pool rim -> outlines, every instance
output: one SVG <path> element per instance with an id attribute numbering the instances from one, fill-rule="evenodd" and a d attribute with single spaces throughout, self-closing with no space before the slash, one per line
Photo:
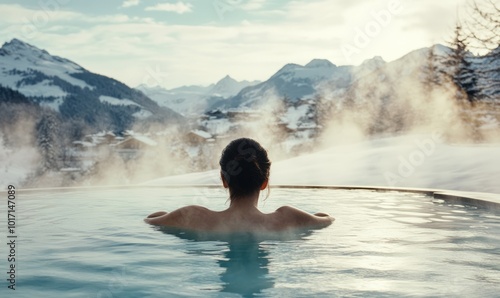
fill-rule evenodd
<path id="1" fill-rule="evenodd" d="M 449 203 L 456 204 L 472 205 L 481 208 L 500 210 L 500 194 L 462 191 L 425 188 L 386 187 L 376 186 L 341 185 L 270 185 L 271 189 L 277 188 L 280 189 L 320 189 L 343 190 L 362 190 L 388 192 L 405 192 L 423 194 L 437 199 L 441 199 Z M 88 191 L 114 189 L 165 188 L 222 188 L 222 185 L 210 184 L 188 184 L 166 185 L 148 185 L 139 184 L 135 185 L 116 185 L 94 186 L 63 187 L 51 188 L 42 188 L 16 189 L 16 192 L 21 193 L 51 192 L 72 191 Z"/>

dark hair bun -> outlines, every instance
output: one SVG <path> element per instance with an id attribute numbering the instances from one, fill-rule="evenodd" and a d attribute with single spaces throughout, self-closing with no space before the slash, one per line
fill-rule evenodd
<path id="1" fill-rule="evenodd" d="M 223 151 L 219 162 L 222 174 L 229 187 L 232 199 L 238 197 L 248 195 L 258 191 L 263 183 L 269 179 L 270 167 L 271 163 L 267 155 L 267 151 L 256 141 L 248 138 L 240 138 L 229 143 Z"/>

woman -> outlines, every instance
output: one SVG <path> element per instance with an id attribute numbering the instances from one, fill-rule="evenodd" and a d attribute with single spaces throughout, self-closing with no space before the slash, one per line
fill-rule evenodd
<path id="1" fill-rule="evenodd" d="M 274 213 L 265 214 L 257 209 L 260 191 L 266 189 L 268 185 L 271 164 L 266 151 L 259 143 L 254 140 L 246 138 L 241 138 L 233 141 L 224 149 L 219 163 L 221 167 L 221 178 L 224 187 L 229 189 L 230 201 L 230 207 L 223 211 L 213 211 L 201 206 L 186 206 L 169 213 L 162 211 L 151 214 L 144 220 L 149 224 L 174 227 L 198 231 L 231 232 L 264 232 L 281 231 L 300 228 L 317 228 L 329 226 L 335 219 L 324 213 L 311 214 L 289 206 L 280 207 Z"/>

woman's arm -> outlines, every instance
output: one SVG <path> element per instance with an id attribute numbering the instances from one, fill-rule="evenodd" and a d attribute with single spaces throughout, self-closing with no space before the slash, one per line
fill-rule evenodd
<path id="1" fill-rule="evenodd" d="M 331 217 L 330 215 L 326 213 L 318 212 L 319 213 L 315 213 L 314 215 L 320 217 Z M 334 218 L 333 219 L 334 221 Z"/>
<path id="2" fill-rule="evenodd" d="M 177 227 L 182 226 L 183 216 L 183 208 L 181 208 L 169 213 L 162 211 L 153 213 L 143 220 L 147 223 L 154 225 L 169 226 L 173 226 Z"/>
<path id="3" fill-rule="evenodd" d="M 148 218 L 152 218 L 164 215 L 168 213 L 168 212 L 163 211 L 160 211 L 153 213 L 146 217 Z"/>

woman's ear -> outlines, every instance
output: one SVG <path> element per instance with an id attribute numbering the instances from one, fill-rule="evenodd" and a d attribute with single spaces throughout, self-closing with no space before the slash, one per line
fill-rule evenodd
<path id="1" fill-rule="evenodd" d="M 224 188 L 228 188 L 228 184 L 224 177 L 223 172 L 222 174 L 222 170 L 220 174 L 223 185 Z"/>
<path id="2" fill-rule="evenodd" d="M 260 190 L 264 190 L 268 185 L 268 180 L 265 180 L 262 185 L 261 184 Z"/>

